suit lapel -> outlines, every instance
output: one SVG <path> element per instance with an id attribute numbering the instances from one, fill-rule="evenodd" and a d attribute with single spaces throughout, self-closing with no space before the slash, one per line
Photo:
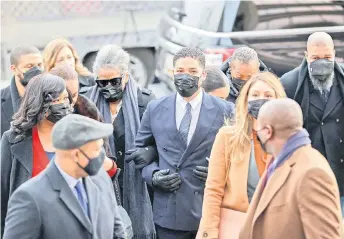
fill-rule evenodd
<path id="1" fill-rule="evenodd" d="M 260 185 L 258 193 L 259 203 L 258 203 L 256 212 L 253 219 L 253 224 L 266 208 L 275 195 L 284 184 L 288 177 L 291 171 L 291 168 L 290 163 L 287 159 L 284 164 L 277 168 L 264 187 L 264 183 L 263 183 L 266 179 L 266 175 L 267 169 L 264 175 L 265 176 L 261 178 L 264 179 Z"/>
<path id="2" fill-rule="evenodd" d="M 98 209 L 99 195 L 98 189 L 90 177 L 88 177 L 85 179 L 85 183 L 87 194 L 88 200 L 88 204 L 90 216 L 93 226 L 97 221 Z"/>
<path id="3" fill-rule="evenodd" d="M 176 125 L 176 94 L 174 94 L 174 96 L 169 97 L 167 101 L 167 103 L 163 109 L 162 116 L 162 123 L 164 126 L 164 128 L 169 137 L 171 141 L 175 144 L 184 152 L 186 148 L 186 146 L 181 137 Z"/>
<path id="4" fill-rule="evenodd" d="M 30 136 L 19 142 L 13 145 L 11 150 L 13 155 L 15 159 L 17 159 L 20 163 L 28 172 L 29 177 L 31 176 L 32 172 L 33 164 L 32 166 L 33 160 L 32 141 L 32 136 Z"/>
<path id="5" fill-rule="evenodd" d="M 342 100 L 342 95 L 341 97 L 340 91 L 338 87 L 338 86 L 336 79 L 331 89 L 328 101 L 327 102 L 324 112 L 322 120 L 323 120 L 328 116 L 331 114 L 331 113 Z"/>
<path id="6" fill-rule="evenodd" d="M 195 131 L 189 144 L 179 164 L 180 165 L 184 162 L 188 155 L 192 152 L 198 147 L 208 134 L 211 129 L 213 124 L 217 117 L 222 117 L 218 115 L 219 108 L 215 106 L 210 96 L 203 92 L 203 96 L 201 108 L 200 112 Z"/>
<path id="7" fill-rule="evenodd" d="M 1 106 L 2 112 L 6 117 L 6 118 L 10 124 L 11 120 L 12 122 L 12 117 L 14 113 L 12 104 L 11 100 L 11 96 L 8 97 L 8 98 L 3 101 Z M 2 119 L 4 118 L 3 116 Z"/>
<path id="8" fill-rule="evenodd" d="M 90 221 L 85 214 L 81 206 L 76 197 L 67 183 L 59 171 L 54 162 L 55 161 L 51 161 L 51 162 L 47 168 L 47 169 L 46 173 L 55 191 L 59 191 L 59 197 L 66 207 L 89 232 L 92 233 L 92 226 Z"/>

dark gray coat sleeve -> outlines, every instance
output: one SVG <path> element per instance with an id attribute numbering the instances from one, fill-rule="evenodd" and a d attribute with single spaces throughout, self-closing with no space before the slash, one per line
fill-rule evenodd
<path id="1" fill-rule="evenodd" d="M 10 178 L 11 169 L 12 165 L 11 144 L 9 142 L 8 136 L 8 132 L 9 131 L 5 132 L 1 140 L 1 235 L 3 235 L 4 231 L 5 220 L 7 212 L 9 196 Z"/>
<path id="2" fill-rule="evenodd" d="M 39 211 L 35 199 L 22 187 L 16 190 L 11 197 L 9 203 L 8 209 L 8 213 L 6 219 L 6 225 L 3 239 L 12 239 L 16 238 L 25 239 L 39 238 L 40 234 L 41 219 Z"/>

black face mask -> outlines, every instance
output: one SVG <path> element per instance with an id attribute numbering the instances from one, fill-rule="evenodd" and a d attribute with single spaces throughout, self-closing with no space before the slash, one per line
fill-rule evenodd
<path id="1" fill-rule="evenodd" d="M 123 93 L 122 85 L 117 86 L 107 85 L 104 87 L 100 87 L 100 92 L 108 102 L 115 102 L 122 99 L 123 97 L 124 91 Z"/>
<path id="2" fill-rule="evenodd" d="M 106 157 L 104 149 L 101 149 L 101 151 L 99 155 L 97 157 L 93 158 L 88 157 L 81 149 L 79 149 L 82 153 L 88 160 L 89 161 L 88 165 L 84 168 L 78 163 L 77 163 L 79 167 L 83 169 L 89 176 L 93 176 L 97 174 L 103 165 L 105 158 Z"/>
<path id="3" fill-rule="evenodd" d="M 240 91 L 242 87 L 243 87 L 246 82 L 247 81 L 235 78 L 232 78 L 232 83 L 235 88 L 239 91 Z"/>
<path id="4" fill-rule="evenodd" d="M 53 123 L 55 124 L 57 122 L 65 116 L 69 114 L 71 111 L 70 107 L 63 103 L 59 104 L 51 105 L 48 110 L 48 114 L 47 119 L 48 120 Z"/>
<path id="5" fill-rule="evenodd" d="M 334 61 L 331 61 L 327 59 L 319 59 L 309 64 L 309 74 L 310 74 L 316 79 L 320 81 L 323 81 L 327 79 L 333 73 L 334 69 Z"/>
<path id="6" fill-rule="evenodd" d="M 22 79 L 20 79 L 21 84 L 25 87 L 29 82 L 32 78 L 38 75 L 43 73 L 42 69 L 38 68 L 40 67 L 34 66 L 36 67 L 33 67 L 24 73 L 23 74 L 24 78 Z"/>
<path id="7" fill-rule="evenodd" d="M 257 119 L 259 112 L 259 111 L 262 106 L 263 105 L 268 101 L 270 100 L 267 99 L 256 99 L 258 100 L 253 100 L 248 102 L 248 113 L 252 115 L 255 119 Z"/>
<path id="8" fill-rule="evenodd" d="M 174 82 L 177 92 L 183 97 L 190 97 L 195 93 L 198 91 L 199 87 L 198 85 L 199 81 L 199 77 L 190 75 L 191 74 L 178 74 L 174 75 Z"/>

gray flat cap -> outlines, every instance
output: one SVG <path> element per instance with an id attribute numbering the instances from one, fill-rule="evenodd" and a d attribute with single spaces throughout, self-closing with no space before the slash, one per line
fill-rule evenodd
<path id="1" fill-rule="evenodd" d="M 87 117 L 76 114 L 69 114 L 57 122 L 53 128 L 52 135 L 52 140 L 53 146 L 57 149 L 66 150 L 75 149 L 80 147 L 90 142 L 110 136 L 113 132 L 113 126 L 110 124 L 102 123 Z"/>

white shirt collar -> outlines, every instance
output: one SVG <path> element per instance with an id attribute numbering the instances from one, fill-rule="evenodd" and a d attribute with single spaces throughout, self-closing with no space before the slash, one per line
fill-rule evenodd
<path id="1" fill-rule="evenodd" d="M 190 103 L 192 108 L 192 110 L 194 110 L 202 103 L 203 95 L 203 90 L 201 90 L 197 96 L 189 102 L 187 102 L 178 92 L 176 98 L 176 102 L 182 106 L 183 110 L 186 108 L 187 103 Z"/>

